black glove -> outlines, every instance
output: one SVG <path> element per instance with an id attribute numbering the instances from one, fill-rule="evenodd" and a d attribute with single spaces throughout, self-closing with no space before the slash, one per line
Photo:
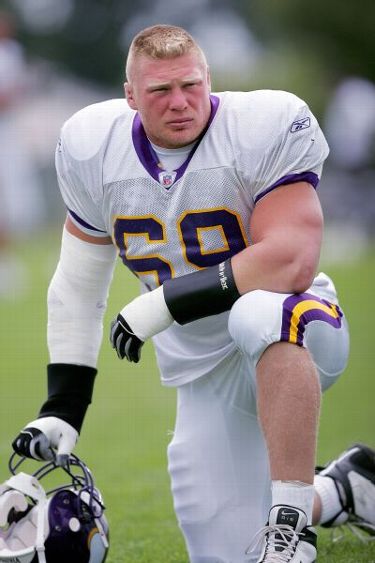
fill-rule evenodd
<path id="1" fill-rule="evenodd" d="M 133 332 L 131 328 L 121 314 L 118 314 L 117 319 L 111 322 L 110 339 L 112 346 L 116 351 L 119 358 L 123 360 L 125 356 L 128 361 L 138 363 L 140 358 L 141 349 L 144 343 L 144 342 L 137 337 Z"/>

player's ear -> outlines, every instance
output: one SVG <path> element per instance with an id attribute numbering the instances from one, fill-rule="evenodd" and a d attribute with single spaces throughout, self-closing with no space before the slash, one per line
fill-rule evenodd
<path id="1" fill-rule="evenodd" d="M 211 91 L 211 79 L 210 70 L 208 66 L 207 67 L 207 82 L 209 89 L 210 93 Z"/>
<path id="2" fill-rule="evenodd" d="M 138 110 L 137 105 L 134 98 L 133 89 L 129 82 L 125 82 L 124 86 L 125 96 L 129 105 L 131 109 Z"/>

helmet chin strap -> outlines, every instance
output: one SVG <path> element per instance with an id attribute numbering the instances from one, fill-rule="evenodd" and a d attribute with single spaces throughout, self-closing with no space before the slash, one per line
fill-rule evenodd
<path id="1" fill-rule="evenodd" d="M 109 547 L 109 543 L 107 537 L 100 520 L 99 518 L 95 518 L 95 523 L 98 529 L 103 542 L 104 547 L 108 549 Z"/>

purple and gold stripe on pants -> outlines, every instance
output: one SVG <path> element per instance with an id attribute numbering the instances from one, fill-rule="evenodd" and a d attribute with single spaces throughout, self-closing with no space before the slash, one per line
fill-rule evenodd
<path id="1" fill-rule="evenodd" d="M 309 322 L 317 320 L 328 323 L 336 328 L 340 328 L 343 314 L 338 306 L 327 301 L 307 293 L 289 296 L 283 303 L 283 310 L 281 334 L 280 340 L 296 344 L 302 346 L 306 326 Z"/>

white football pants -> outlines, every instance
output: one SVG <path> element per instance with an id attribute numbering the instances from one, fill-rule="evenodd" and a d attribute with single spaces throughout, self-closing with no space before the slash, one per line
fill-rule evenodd
<path id="1" fill-rule="evenodd" d="M 334 286 L 328 277 L 321 273 L 308 293 L 297 295 L 279 294 L 257 290 L 243 296 L 234 304 L 229 317 L 229 331 L 238 347 L 221 364 L 204 376 L 178 388 L 177 416 L 174 436 L 168 448 L 169 470 L 176 514 L 185 539 L 191 563 L 242 563 L 256 561 L 258 554 L 246 555 L 246 550 L 253 536 L 266 522 L 271 501 L 269 468 L 266 446 L 258 423 L 256 409 L 256 384 L 255 369 L 260 356 L 270 344 L 280 341 L 294 342 L 309 349 L 320 376 L 323 390 L 330 386 L 345 369 L 349 348 L 349 338 L 346 320 L 338 306 Z"/>

